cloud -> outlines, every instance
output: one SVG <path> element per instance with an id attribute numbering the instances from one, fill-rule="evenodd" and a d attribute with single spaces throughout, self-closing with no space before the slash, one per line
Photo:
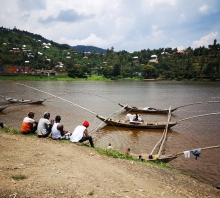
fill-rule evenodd
<path id="1" fill-rule="evenodd" d="M 40 18 L 39 17 L 38 22 L 42 23 L 46 23 L 46 24 L 57 21 L 58 22 L 64 22 L 71 23 L 83 20 L 84 19 L 86 19 L 91 17 L 94 15 L 89 15 L 79 14 L 73 9 L 69 9 L 65 10 L 61 10 L 57 16 L 57 17 L 50 16 L 45 19 Z"/>
<path id="2" fill-rule="evenodd" d="M 191 46 L 193 47 L 191 48 L 196 48 L 201 46 L 201 47 L 203 46 L 208 47 L 208 45 L 212 44 L 214 40 L 218 36 L 218 32 L 211 32 L 211 33 L 200 38 L 200 40 L 193 41 Z"/>
<path id="3" fill-rule="evenodd" d="M 212 33 L 220 32 L 220 0 L 199 0 L 195 1 L 189 0 L 112 0 L 86 0 L 82 1 L 76 0 L 16 0 L 4 1 L 2 0 L 0 8 L 0 24 L 4 27 L 11 28 L 15 26 L 19 29 L 42 35 L 43 37 L 55 42 L 73 45 L 83 44 L 84 45 L 92 45 L 106 49 L 114 47 L 115 51 L 125 50 L 130 52 L 137 51 L 144 49 L 156 49 L 165 47 L 169 47 L 173 48 L 177 46 L 184 48 L 191 46 L 205 45 L 213 43 L 214 38 L 211 37 Z M 204 36 L 209 34 L 210 40 Z M 218 39 L 220 40 L 218 33 Z"/>
<path id="4" fill-rule="evenodd" d="M 206 4 L 204 5 L 199 8 L 199 11 L 203 13 L 207 13 L 208 7 L 208 5 Z"/>
<path id="5" fill-rule="evenodd" d="M 117 37 L 113 37 L 108 39 L 106 39 L 99 37 L 93 33 L 92 33 L 86 38 L 81 40 L 77 39 L 70 39 L 63 37 L 59 39 L 59 43 L 67 43 L 72 46 L 81 45 L 91 45 L 101 47 L 103 47 L 110 48 L 105 46 L 109 46 L 114 43 L 118 42 L 118 38 Z"/>
<path id="6" fill-rule="evenodd" d="M 28 12 L 24 13 L 21 17 L 21 21 L 23 22 L 27 22 L 30 16 L 30 14 L 31 13 Z"/>
<path id="7" fill-rule="evenodd" d="M 17 4 L 20 10 L 24 10 L 28 11 L 35 10 L 39 10 L 44 9 L 42 10 L 46 9 L 46 1 L 44 0 L 39 0 L 35 1 L 31 0 L 17 0 Z"/>

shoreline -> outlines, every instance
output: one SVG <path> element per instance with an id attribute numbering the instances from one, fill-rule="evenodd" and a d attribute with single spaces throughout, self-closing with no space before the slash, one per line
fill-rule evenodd
<path id="1" fill-rule="evenodd" d="M 82 197 L 86 196 L 101 197 L 112 197 L 116 196 L 129 197 L 193 197 L 206 197 L 210 196 L 216 198 L 220 196 L 220 191 L 216 188 L 173 170 L 166 169 L 146 163 L 137 162 L 132 160 L 118 159 L 99 154 L 95 149 L 89 147 L 52 140 L 48 138 L 38 138 L 34 136 L 27 136 L 9 133 L 0 131 L 0 144 L 3 149 L 0 157 L 2 162 L 1 170 L 0 193 L 6 197 L 15 193 L 19 196 L 40 197 Z M 11 177 L 16 175 L 25 178 L 16 180 Z"/>

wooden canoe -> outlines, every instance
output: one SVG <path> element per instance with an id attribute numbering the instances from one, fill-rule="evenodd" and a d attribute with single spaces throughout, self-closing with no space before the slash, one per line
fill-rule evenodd
<path id="1" fill-rule="evenodd" d="M 163 109 L 151 108 L 147 108 L 137 107 L 126 105 L 119 103 L 117 103 L 127 111 L 132 112 L 148 113 L 163 114 L 167 114 L 169 111 L 169 109 Z M 173 112 L 179 108 L 173 108 L 175 109 L 171 109 L 171 112 Z"/>
<path id="2" fill-rule="evenodd" d="M 164 129 L 166 126 L 167 122 L 149 122 L 129 121 L 120 119 L 112 118 L 105 118 L 101 116 L 97 115 L 95 116 L 100 119 L 102 121 L 106 123 L 107 125 L 112 126 L 120 127 L 131 128 L 149 129 Z M 170 128 L 176 125 L 178 123 L 176 122 L 169 122 L 168 127 L 169 128 Z"/>
<path id="3" fill-rule="evenodd" d="M 20 103 L 25 104 L 41 104 L 46 100 L 21 100 L 12 98 L 8 97 L 10 98 L 5 97 L 6 100 L 11 103 L 18 103 L 22 104 Z"/>

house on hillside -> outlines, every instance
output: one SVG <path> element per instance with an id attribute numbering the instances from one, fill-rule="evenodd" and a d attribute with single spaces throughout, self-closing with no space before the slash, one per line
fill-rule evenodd
<path id="1" fill-rule="evenodd" d="M 6 70 L 6 74 L 27 74 L 32 72 L 32 70 L 27 66 L 9 66 Z"/>
<path id="2" fill-rule="evenodd" d="M 151 63 L 158 63 L 158 60 L 157 55 L 151 55 L 151 59 L 148 61 Z"/>
<path id="3" fill-rule="evenodd" d="M 38 70 L 36 71 L 38 75 L 42 75 L 53 76 L 57 75 L 57 73 L 54 69 L 50 70 L 46 70 L 42 69 L 43 70 Z"/>

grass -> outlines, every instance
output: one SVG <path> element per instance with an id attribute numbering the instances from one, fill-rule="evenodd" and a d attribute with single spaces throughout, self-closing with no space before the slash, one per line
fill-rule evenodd
<path id="1" fill-rule="evenodd" d="M 26 179 L 28 178 L 24 175 L 21 174 L 17 175 L 12 175 L 11 178 L 15 180 L 21 180 Z"/>
<path id="2" fill-rule="evenodd" d="M 88 194 L 88 195 L 93 196 L 94 195 L 94 191 L 90 191 Z"/>
<path id="3" fill-rule="evenodd" d="M 126 155 L 126 154 L 113 149 L 114 150 L 109 149 L 105 149 L 97 147 L 93 148 L 101 155 L 105 155 L 110 157 L 115 158 L 127 160 L 134 161 L 142 163 L 148 163 L 159 167 L 168 169 L 173 170 L 168 164 L 161 162 L 156 162 L 145 160 L 142 161 L 136 158 L 131 155 Z M 0 128 L 0 132 L 5 132 L 13 134 L 23 135 L 21 131 L 8 126 L 3 127 L 5 128 Z M 60 142 L 65 143 L 72 143 L 68 140 L 59 140 Z M 86 144 L 80 143 L 78 143 L 78 145 L 83 146 L 89 147 L 89 148 L 91 147 Z M 35 134 L 28 134 L 28 136 L 37 137 L 37 136 L 36 132 Z"/>
<path id="4" fill-rule="evenodd" d="M 87 77 L 89 78 L 71 78 L 66 74 L 60 74 L 55 76 L 39 75 L 0 75 L 0 80 L 11 81 L 111 81 L 111 79 L 108 79 L 100 75 L 92 75 Z M 132 78 L 134 79 L 128 78 L 120 79 L 121 80 L 127 80 L 125 81 L 132 80 L 142 80 L 139 78 Z"/>

